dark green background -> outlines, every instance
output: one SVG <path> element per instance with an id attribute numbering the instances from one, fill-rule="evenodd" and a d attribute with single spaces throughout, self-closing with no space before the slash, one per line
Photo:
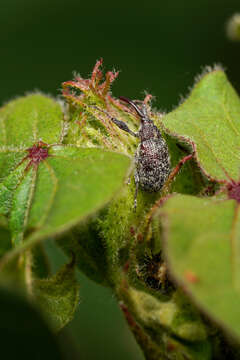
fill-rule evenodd
<path id="1" fill-rule="evenodd" d="M 174 0 L 138 2 L 134 1 L 104 2 L 68 0 L 0 0 L 0 79 L 1 83 L 0 102 L 3 103 L 15 97 L 37 89 L 48 94 L 59 95 L 61 82 L 72 78 L 73 69 L 86 78 L 98 58 L 103 57 L 105 70 L 114 69 L 121 70 L 118 80 L 114 84 L 112 93 L 116 96 L 123 95 L 132 98 L 142 98 L 145 89 L 156 96 L 155 106 L 162 110 L 170 110 L 177 105 L 181 97 L 186 95 L 192 85 L 195 75 L 199 73 L 204 65 L 220 63 L 226 68 L 228 76 L 236 89 L 240 92 L 240 73 L 239 69 L 240 43 L 232 43 L 225 38 L 225 21 L 235 12 L 240 11 L 239 1 L 227 0 L 190 0 L 184 1 Z M 75 346 L 81 355 L 80 359 L 143 359 L 127 328 L 112 296 L 109 292 L 80 276 L 81 282 L 81 304 L 76 318 L 68 328 L 73 335 Z"/>

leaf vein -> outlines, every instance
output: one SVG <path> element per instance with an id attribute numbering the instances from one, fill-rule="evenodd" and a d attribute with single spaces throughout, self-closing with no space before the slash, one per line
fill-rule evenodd
<path id="1" fill-rule="evenodd" d="M 226 88 L 224 91 L 224 101 L 222 103 L 223 110 L 227 120 L 230 125 L 230 126 L 235 134 L 235 135 L 239 137 L 240 135 L 240 133 L 233 123 L 229 114 L 226 97 L 227 97 Z"/>
<path id="2" fill-rule="evenodd" d="M 48 217 L 50 211 L 56 195 L 58 187 L 58 180 L 53 169 L 47 161 L 45 159 L 44 163 L 46 167 L 49 172 L 53 182 L 54 187 L 51 195 L 49 198 L 48 206 L 47 207 L 43 215 L 39 221 L 38 224 L 39 227 L 43 226 L 44 222 L 45 222 L 47 217 Z"/>
<path id="3" fill-rule="evenodd" d="M 23 232 L 26 229 L 27 223 L 29 216 L 31 206 L 34 194 L 35 187 L 37 174 L 37 169 L 33 169 L 33 173 L 32 180 L 31 182 L 29 195 L 25 212 L 24 219 L 23 228 Z"/>
<path id="4" fill-rule="evenodd" d="M 230 177 L 226 170 L 222 165 L 218 158 L 214 152 L 212 148 L 209 144 L 205 137 L 205 135 L 202 131 L 196 124 L 192 123 L 193 127 L 195 127 L 199 133 L 202 140 L 205 144 L 206 146 L 210 151 L 214 159 L 220 168 L 226 176 L 230 179 Z M 200 162 L 200 159 L 199 160 Z"/>
<path id="5" fill-rule="evenodd" d="M 231 252 L 231 256 L 232 276 L 233 286 L 236 290 L 236 291 L 240 292 L 240 278 L 239 274 L 240 256 L 240 245 L 238 240 L 239 240 L 237 235 L 238 231 L 237 227 L 239 219 L 240 213 L 240 204 L 237 204 L 234 210 L 234 214 L 233 218 L 231 234 L 230 233 Z"/>

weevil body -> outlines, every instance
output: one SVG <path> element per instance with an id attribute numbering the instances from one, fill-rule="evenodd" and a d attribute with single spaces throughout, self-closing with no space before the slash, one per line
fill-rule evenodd
<path id="1" fill-rule="evenodd" d="M 149 192 L 156 192 L 161 190 L 169 175 L 170 171 L 170 158 L 167 145 L 159 130 L 148 116 L 145 104 L 140 109 L 131 101 L 125 98 L 120 99 L 127 102 L 133 106 L 140 117 L 141 121 L 140 129 L 137 134 L 140 140 L 135 156 L 135 163 L 136 167 L 135 172 L 135 178 L 136 188 L 134 206 L 135 208 L 137 204 L 137 198 L 139 184 L 143 190 Z"/>
<path id="2" fill-rule="evenodd" d="M 148 116 L 146 111 L 146 107 L 144 105 L 139 113 L 141 120 L 141 124 L 140 129 L 138 133 L 138 137 L 140 138 L 140 143 L 138 146 L 135 156 L 135 162 L 136 166 L 135 175 L 136 186 L 140 185 L 143 190 L 150 192 L 156 192 L 160 190 L 163 186 L 169 175 L 170 169 L 170 159 L 167 145 L 160 132 L 153 122 Z"/>
<path id="3" fill-rule="evenodd" d="M 132 101 L 124 97 L 120 97 L 121 100 L 129 104 L 134 108 L 141 120 L 140 130 L 136 134 L 128 128 L 127 124 L 112 117 L 110 117 L 111 119 L 119 128 L 140 139 L 140 143 L 138 146 L 135 156 L 135 179 L 136 187 L 134 204 L 134 208 L 136 208 L 137 202 L 137 196 L 139 185 L 144 191 L 151 192 L 156 192 L 161 190 L 169 175 L 170 171 L 170 158 L 167 145 L 160 132 L 149 117 L 147 113 L 146 105 L 144 103 L 140 108 Z"/>

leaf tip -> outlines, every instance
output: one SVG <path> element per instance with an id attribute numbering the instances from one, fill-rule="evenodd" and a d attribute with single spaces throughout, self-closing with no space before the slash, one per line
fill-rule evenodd
<path id="1" fill-rule="evenodd" d="M 180 99 L 179 103 L 177 107 L 183 104 L 191 95 L 195 87 L 207 76 L 216 72 L 218 72 L 225 73 L 225 69 L 220 63 L 216 63 L 211 66 L 210 65 L 202 66 L 201 71 L 201 72 L 194 77 L 194 82 L 192 86 L 189 86 L 189 90 L 186 96 L 180 95 Z"/>
<path id="2" fill-rule="evenodd" d="M 205 65 L 207 66 L 202 67 L 202 70 L 200 74 L 196 75 L 194 81 L 194 85 L 195 85 L 201 81 L 205 76 L 217 71 L 224 72 L 225 72 L 225 68 L 219 63 L 216 63 L 211 66 L 209 65 Z"/>

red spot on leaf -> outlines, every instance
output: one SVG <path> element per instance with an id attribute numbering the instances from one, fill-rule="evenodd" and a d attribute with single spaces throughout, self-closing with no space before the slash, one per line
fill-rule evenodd
<path id="1" fill-rule="evenodd" d="M 189 270 L 187 270 L 184 275 L 186 280 L 190 283 L 194 283 L 192 284 L 199 282 L 199 278 L 193 271 Z"/>

